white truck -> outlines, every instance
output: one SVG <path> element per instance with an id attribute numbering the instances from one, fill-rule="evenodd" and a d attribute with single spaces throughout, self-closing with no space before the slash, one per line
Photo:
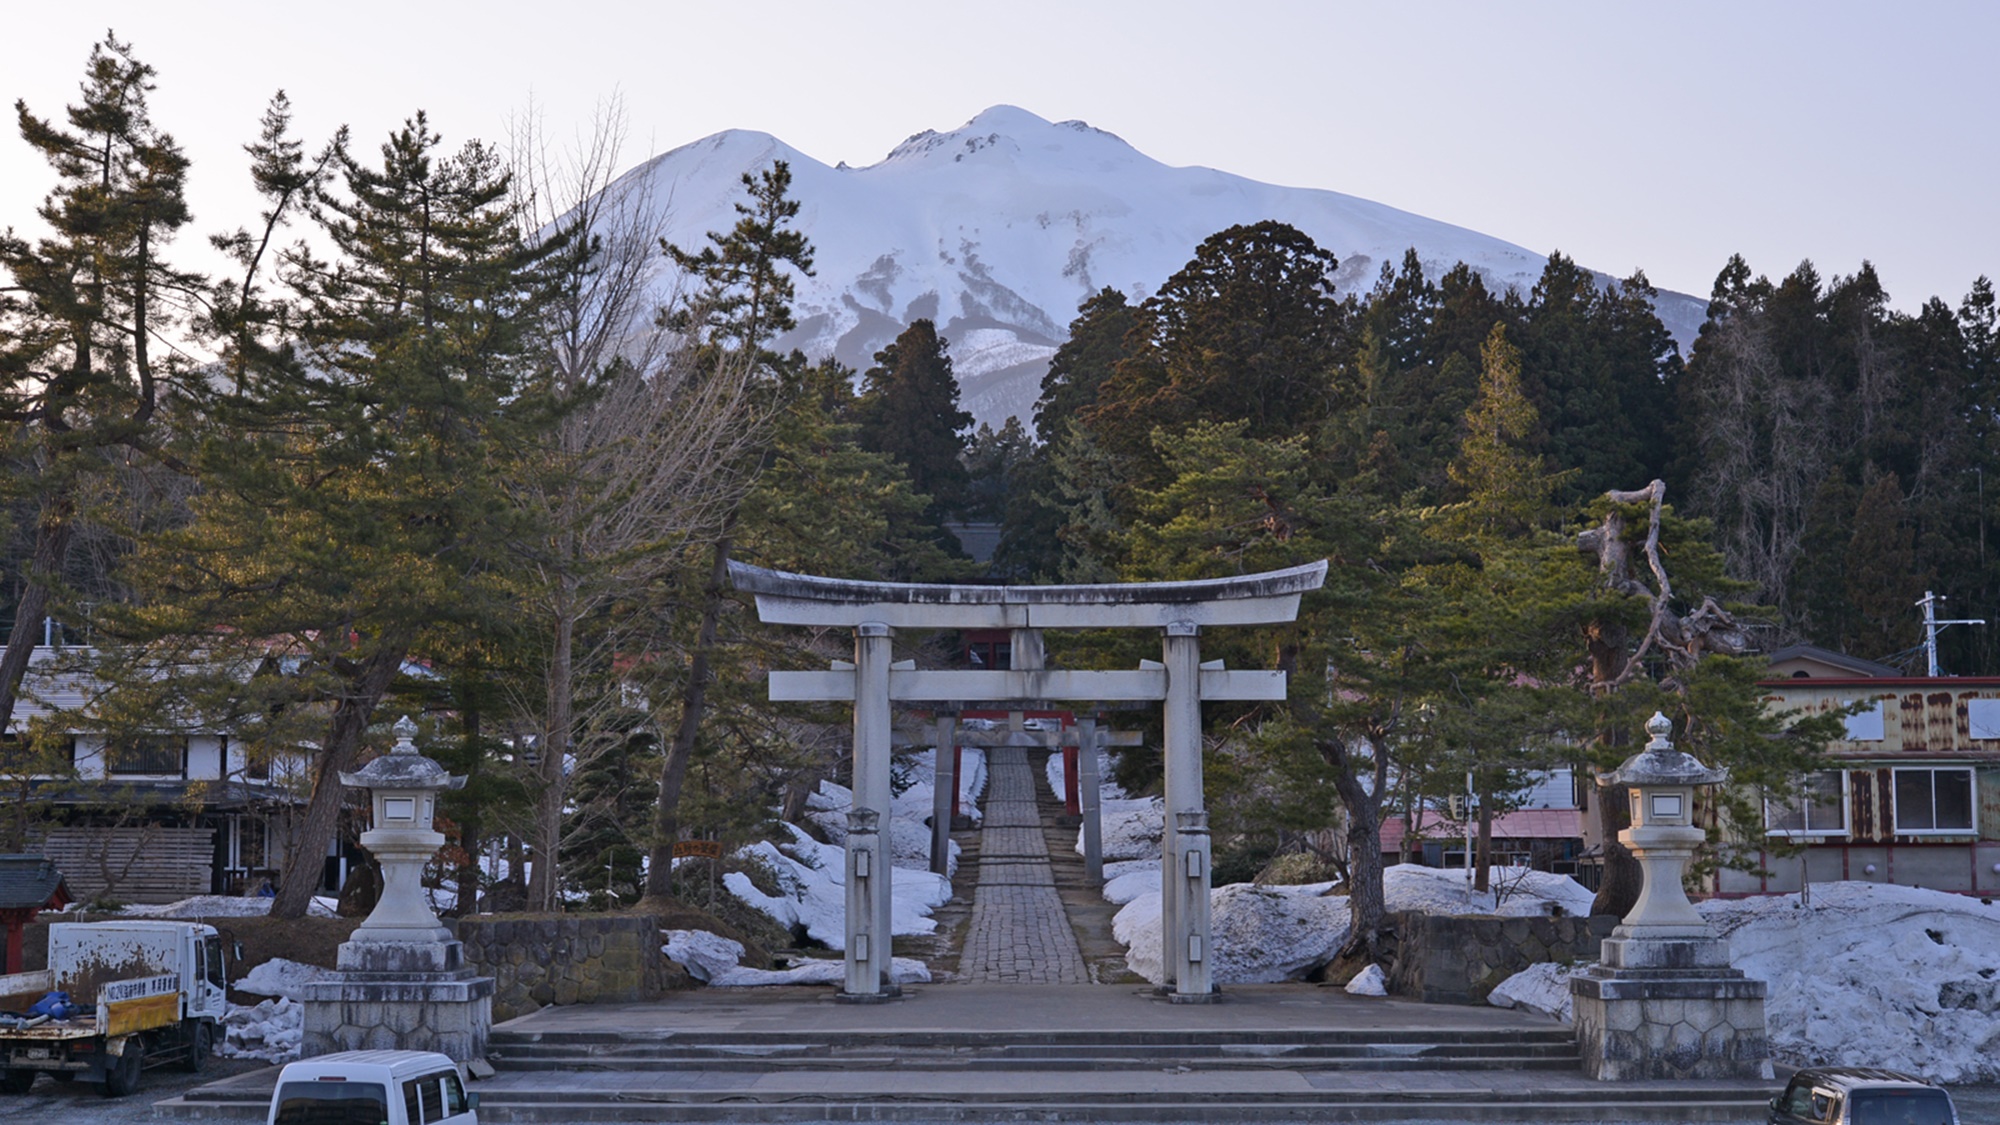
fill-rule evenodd
<path id="1" fill-rule="evenodd" d="M 26 1093 L 38 1072 L 48 1072 L 61 1081 L 81 1079 L 102 1084 L 106 1096 L 124 1096 L 137 1090 L 143 1068 L 169 1062 L 199 1072 L 218 1037 L 225 1008 L 226 977 L 222 942 L 214 926 L 172 920 L 51 924 L 47 970 L 0 976 L 0 1093 Z M 67 993 L 74 1009 L 56 1016 L 32 1014 L 29 1009 L 51 992 Z"/>

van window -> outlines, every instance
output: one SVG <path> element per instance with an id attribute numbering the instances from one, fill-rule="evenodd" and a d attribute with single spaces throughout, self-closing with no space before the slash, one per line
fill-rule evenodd
<path id="1" fill-rule="evenodd" d="M 430 1125 L 454 1115 L 467 1112 L 466 1100 L 456 1071 L 441 1071 L 406 1081 L 402 1088 L 409 1125 Z"/>
<path id="2" fill-rule="evenodd" d="M 446 1072 L 440 1076 L 440 1086 L 443 1096 L 444 1111 L 447 1116 L 468 1113 L 470 1109 L 458 1075 L 454 1072 Z"/>
<path id="3" fill-rule="evenodd" d="M 272 1119 L 273 1125 L 383 1125 L 389 1117 L 386 1089 L 381 1084 L 361 1082 L 304 1081 L 285 1083 L 279 1090 L 277 1112 Z"/>
<path id="4" fill-rule="evenodd" d="M 1943 1091 L 1932 1089 L 1859 1090 L 1850 1098 L 1851 1125 L 1953 1125 L 1954 1119 L 1950 1098 Z"/>

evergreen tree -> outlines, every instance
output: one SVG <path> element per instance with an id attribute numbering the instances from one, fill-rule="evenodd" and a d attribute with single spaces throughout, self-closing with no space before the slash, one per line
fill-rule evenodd
<path id="1" fill-rule="evenodd" d="M 796 375 L 804 367 L 803 356 L 779 357 L 768 348 L 771 341 L 794 325 L 790 305 L 794 290 L 791 271 L 811 275 L 810 244 L 791 226 L 800 205 L 789 197 L 790 174 L 788 164 L 779 160 L 761 174 L 742 176 L 748 201 L 735 204 L 738 221 L 729 232 L 708 232 L 709 246 L 693 253 L 662 242 L 663 250 L 696 283 L 697 295 L 691 304 L 669 314 L 667 323 L 687 333 L 700 353 L 721 362 L 727 357 L 764 385 L 770 415 L 776 417 L 801 392 Z M 680 834 L 680 799 L 706 716 L 723 615 L 728 607 L 727 570 L 740 525 L 740 504 L 723 510 L 713 531 L 705 567 L 688 566 L 682 578 L 681 604 L 701 607 L 693 617 L 689 664 L 677 698 L 678 714 L 663 758 L 643 898 L 658 901 L 671 897 L 672 849 Z M 753 440 L 744 456 L 746 475 L 754 473 L 767 456 L 767 445 Z"/>
<path id="2" fill-rule="evenodd" d="M 9 280 L 0 289 L 0 416 L 11 428 L 6 500 L 26 517 L 32 541 L 13 579 L 18 592 L 0 671 L 0 731 L 9 724 L 32 650 L 61 592 L 63 574 L 80 525 L 89 521 L 88 496 L 106 476 L 114 450 L 151 458 L 160 452 L 162 422 L 173 409 L 184 368 L 160 342 L 173 336 L 203 279 L 169 264 L 166 251 L 190 217 L 184 194 L 189 163 L 172 136 L 153 124 L 148 103 L 156 71 L 133 57 L 129 46 L 109 34 L 91 52 L 79 102 L 67 109 L 65 125 L 33 114 L 24 101 L 15 103 L 20 136 L 53 170 L 57 183 L 38 210 L 50 234 L 32 242 L 8 229 L 0 235 L 0 265 Z"/>
<path id="3" fill-rule="evenodd" d="M 946 344 L 930 320 L 919 318 L 874 358 L 877 364 L 866 372 L 856 415 L 860 423 L 858 437 L 863 448 L 885 454 L 904 466 L 915 489 L 930 497 L 933 520 L 964 512 L 968 499 L 969 478 L 963 460 L 972 417 L 959 407 L 958 388 Z"/>
<path id="4" fill-rule="evenodd" d="M 143 641 L 140 659 L 153 666 L 209 668 L 206 702 L 195 712 L 232 720 L 234 735 L 254 746 L 311 743 L 311 794 L 282 876 L 274 914 L 301 917 L 317 887 L 340 805 L 339 772 L 354 768 L 376 711 L 412 657 L 444 637 L 504 620 L 505 590 L 495 576 L 515 528 L 500 469 L 552 416 L 543 388 L 533 385 L 522 332 L 538 301 L 537 256 L 518 236 L 506 172 L 491 149 L 476 142 L 441 158 L 440 140 L 420 113 L 381 145 L 379 165 L 364 164 L 343 148 L 333 156 L 342 187 L 317 199 L 320 232 L 337 257 L 325 261 L 302 245 L 286 253 L 296 348 L 266 341 L 242 368 L 243 378 L 211 398 L 205 426 L 191 433 L 184 459 L 204 485 L 187 525 L 148 537 L 132 560 L 133 583 L 152 597 L 105 620 L 112 635 Z M 245 692 L 238 669 L 279 661 L 287 671 Z M 295 725 L 316 714 L 321 728 L 305 738 Z M 120 681 L 141 694 L 148 677 L 141 671 Z M 201 692 L 202 675 L 176 679 Z"/>
<path id="5" fill-rule="evenodd" d="M 1853 519 L 1853 531 L 1845 556 L 1844 574 L 1847 599 L 1855 612 L 1853 631 L 1846 639 L 1848 650 L 1871 659 L 1893 658 L 1916 642 L 1918 629 L 1913 606 L 1923 591 L 1926 579 L 1917 569 L 1913 538 L 1899 477 L 1889 472 L 1863 491 Z"/>

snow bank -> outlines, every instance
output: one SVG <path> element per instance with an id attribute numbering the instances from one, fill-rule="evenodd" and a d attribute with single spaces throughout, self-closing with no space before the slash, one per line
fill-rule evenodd
<path id="1" fill-rule="evenodd" d="M 1912 1071 L 1946 1083 L 2000 1081 L 2000 906 L 1945 892 L 1858 882 L 1814 884 L 1808 907 L 1795 895 L 1705 902 L 1699 908 L 1719 935 L 1729 940 L 1734 966 L 1769 983 L 1766 1026 L 1774 1053 L 1787 1063 L 1865 1065 Z"/>
<path id="2" fill-rule="evenodd" d="M 1594 961 L 1565 966 L 1550 961 L 1532 965 L 1508 978 L 1492 990 L 1488 997 L 1489 1005 L 1506 1008 L 1522 1008 L 1541 1013 L 1569 1023 L 1573 1017 L 1573 1000 L 1570 990 L 1570 980 L 1591 966 Z"/>
<path id="3" fill-rule="evenodd" d="M 1815 884 L 1809 906 L 1797 894 L 1699 903 L 1698 908 L 1718 935 L 1729 940 L 1734 967 L 1768 983 L 1767 1032 L 1775 1057 L 1791 1065 L 1863 1065 L 1910 1071 L 1944 1083 L 2000 1080 L 2000 907 L 1972 898 L 1924 889 L 1855 882 Z M 1572 1018 L 1569 978 L 1586 968 L 1541 964 L 1514 975 L 1493 991 L 1489 1003 L 1544 1012 L 1565 1020 Z"/>
<path id="4" fill-rule="evenodd" d="M 143 904 L 127 905 L 119 912 L 122 916 L 135 917 L 196 920 L 206 918 L 267 916 L 275 899 L 255 896 L 200 895 L 165 904 Z M 310 901 L 308 916 L 331 917 L 335 915 L 333 899 L 317 897 Z"/>
<path id="5" fill-rule="evenodd" d="M 1110 780 L 1118 760 L 1116 754 L 1098 749 L 1100 803 L 1126 800 L 1128 796 L 1122 787 Z M 1051 753 L 1045 763 L 1045 778 L 1050 791 L 1058 802 L 1066 797 L 1066 784 L 1063 765 L 1064 757 L 1063 753 Z M 1081 760 L 1079 760 L 1079 784 L 1082 778 Z"/>
<path id="6" fill-rule="evenodd" d="M 744 967 L 730 969 L 710 981 L 711 987 L 739 987 L 838 984 L 844 983 L 844 961 L 815 958 L 784 970 L 767 970 Z M 924 962 L 908 958 L 891 957 L 890 976 L 895 983 L 928 983 L 932 978 Z"/>
<path id="7" fill-rule="evenodd" d="M 934 811 L 935 751 L 927 750 L 897 758 L 895 781 L 888 824 L 892 861 L 901 866 L 928 869 L 932 831 L 927 823 Z M 847 832 L 846 814 L 853 806 L 852 789 L 824 780 L 807 801 L 805 816 L 833 843 L 844 844 Z M 977 803 L 986 786 L 987 770 L 984 752 L 974 747 L 962 750 L 960 774 L 960 808 L 977 823 L 982 816 Z M 961 847 L 955 841 L 950 844 L 949 872 L 955 872 Z"/>
<path id="8" fill-rule="evenodd" d="M 1348 926 L 1348 899 L 1324 895 L 1329 885 L 1271 886 L 1233 884 L 1211 891 L 1211 971 L 1216 984 L 1270 983 L 1298 978 L 1331 958 L 1345 938 Z M 1156 888 L 1131 900 L 1113 919 L 1113 936 L 1128 947 L 1127 962 L 1132 971 L 1156 984 L 1163 983 L 1161 897 Z"/>
<path id="9" fill-rule="evenodd" d="M 1157 864 L 1160 853 L 1164 821 L 1164 806 L 1160 798 L 1114 799 L 1107 797 L 1100 805 L 1102 857 L 1105 861 L 1150 859 Z M 1084 853 L 1083 834 L 1080 829 L 1076 849 L 1079 855 Z"/>
<path id="10" fill-rule="evenodd" d="M 1489 914 L 1507 917 L 1548 916 L 1553 905 L 1570 915 L 1588 916 L 1595 894 L 1570 877 L 1521 868 L 1496 866 L 1490 869 L 1489 880 L 1495 891 L 1473 892 L 1463 869 L 1442 869 L 1410 864 L 1389 865 L 1384 872 L 1385 905 L 1388 911 L 1417 911 L 1434 914 Z"/>
<path id="11" fill-rule="evenodd" d="M 743 849 L 737 854 L 759 858 L 774 872 L 781 891 L 776 897 L 760 892 L 743 872 L 728 872 L 723 875 L 724 885 L 736 896 L 787 928 L 801 924 L 809 936 L 835 952 L 845 949 L 845 851 L 839 846 L 821 844 L 795 826 L 787 825 L 793 839 L 782 848 L 764 840 Z M 929 871 L 898 866 L 891 875 L 892 933 L 897 936 L 928 934 L 936 929 L 929 913 L 951 897 L 950 881 Z"/>
<path id="12" fill-rule="evenodd" d="M 1101 890 L 1102 897 L 1115 904 L 1125 904 L 1149 892 L 1158 895 L 1162 884 L 1161 862 L 1154 860 L 1130 860 L 1105 865 L 1105 882 Z"/>
<path id="13" fill-rule="evenodd" d="M 263 996 L 284 998 L 295 1002 L 303 1000 L 306 986 L 334 975 L 334 970 L 281 958 L 274 958 L 256 966 L 242 978 L 232 983 L 231 987 L 242 992 Z"/>
<path id="14" fill-rule="evenodd" d="M 685 966 L 694 979 L 707 982 L 738 967 L 745 950 L 741 943 L 704 930 L 667 930 L 662 932 L 667 940 L 662 950 L 668 958 Z"/>
<path id="15" fill-rule="evenodd" d="M 1332 894 L 1333 883 L 1298 885 L 1233 884 L 1211 890 L 1213 974 L 1217 983 L 1261 983 L 1297 979 L 1331 958 L 1345 940 L 1350 914 L 1347 896 Z M 1511 868 L 1493 868 L 1492 882 L 1507 897 L 1496 904 L 1494 892 L 1470 892 L 1462 872 L 1396 864 L 1384 872 L 1385 906 L 1390 911 L 1409 910 L 1440 914 L 1498 914 L 1504 916 L 1547 916 L 1555 906 L 1567 913 L 1587 915 L 1594 894 L 1568 877 Z M 1105 899 L 1125 905 L 1114 918 L 1114 936 L 1128 947 L 1127 962 L 1132 971 L 1158 984 L 1164 977 L 1161 960 L 1160 878 L 1157 840 L 1152 859 L 1106 864 Z"/>
<path id="16" fill-rule="evenodd" d="M 274 1063 L 290 1061 L 298 1056 L 303 1030 L 303 1004 L 294 999 L 281 997 L 263 1001 L 253 1006 L 230 1005 L 223 1018 L 224 1038 L 215 1048 L 220 1057 L 260 1059 Z"/>

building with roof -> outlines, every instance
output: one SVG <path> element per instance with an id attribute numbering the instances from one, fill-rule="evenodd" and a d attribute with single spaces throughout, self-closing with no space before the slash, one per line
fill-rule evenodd
<path id="1" fill-rule="evenodd" d="M 1985 895 L 2000 892 L 2000 677 L 1909 676 L 1892 667 L 1807 645 L 1796 645 L 1773 653 L 1763 687 L 1768 705 L 1787 712 L 1825 712 L 1858 704 L 1863 709 L 1846 719 L 1846 735 L 1829 747 L 1829 768 L 1803 780 L 1800 794 L 1762 801 L 1763 823 L 1734 831 L 1735 843 L 1763 872 L 1721 871 L 1715 886 L 1718 894 L 1793 893 L 1812 881 L 1861 880 Z"/>
<path id="2" fill-rule="evenodd" d="M 58 658 L 87 650 L 37 646 L 8 730 L 19 733 L 37 718 L 69 730 L 54 759 L 19 756 L 9 763 L 5 800 L 28 801 L 34 806 L 26 847 L 62 870 L 70 895 L 84 903 L 106 898 L 125 903 L 162 903 L 200 894 L 234 894 L 252 890 L 281 868 L 293 810 L 303 805 L 306 784 L 301 759 L 252 755 L 226 731 L 189 726 L 117 741 L 95 732 L 86 711 L 97 687 L 86 674 L 63 669 Z M 19 754 L 23 742 L 11 733 L 4 745 Z"/>

